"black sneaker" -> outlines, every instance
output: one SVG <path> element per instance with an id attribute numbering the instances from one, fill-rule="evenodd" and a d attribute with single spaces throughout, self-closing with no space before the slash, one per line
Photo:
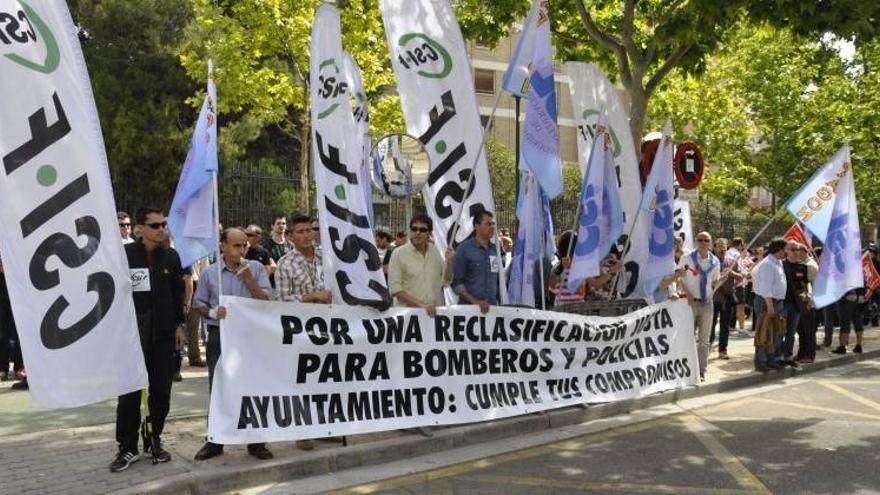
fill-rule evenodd
<path id="1" fill-rule="evenodd" d="M 853 349 L 853 351 L 852 352 L 861 354 L 862 352 L 863 354 L 863 350 L 861 345 L 856 345 Z"/>
<path id="2" fill-rule="evenodd" d="M 111 472 L 120 472 L 126 470 L 131 464 L 140 460 L 140 454 L 135 450 L 120 450 L 116 457 L 109 467 Z"/>
<path id="3" fill-rule="evenodd" d="M 162 447 L 158 441 L 155 449 L 149 444 L 146 446 L 145 451 L 151 454 L 153 459 L 153 464 L 163 463 L 171 461 L 171 454 Z"/>
<path id="4" fill-rule="evenodd" d="M 831 353 L 838 354 L 846 354 L 847 350 L 846 351 L 846 347 L 841 345 L 831 351 Z"/>
<path id="5" fill-rule="evenodd" d="M 252 444 L 248 445 L 247 449 L 249 454 L 261 460 L 267 460 L 275 458 L 271 451 L 266 447 L 264 443 L 260 443 L 258 444 Z"/>

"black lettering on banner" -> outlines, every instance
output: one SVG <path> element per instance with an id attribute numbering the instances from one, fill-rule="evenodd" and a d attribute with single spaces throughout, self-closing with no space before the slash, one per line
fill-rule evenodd
<path id="1" fill-rule="evenodd" d="M 39 205 L 21 220 L 20 225 L 23 237 L 26 238 L 38 229 L 44 224 L 79 199 L 85 196 L 90 192 L 90 188 L 87 174 L 84 174 L 63 188 L 54 195 Z"/>
<path id="2" fill-rule="evenodd" d="M 364 215 L 360 215 L 352 212 L 342 206 L 335 204 L 329 197 L 325 197 L 325 206 L 328 212 L 335 217 L 359 228 L 370 229 L 370 223 L 368 218 Z"/>
<path id="3" fill-rule="evenodd" d="M 466 148 L 464 143 L 461 143 L 452 150 L 430 173 L 428 179 L 428 184 L 433 185 L 446 175 L 455 164 L 466 155 Z M 467 180 L 466 176 L 464 180 Z"/>
<path id="4" fill-rule="evenodd" d="M 85 216 L 75 220 L 77 236 L 85 235 L 87 239 L 86 244 L 82 249 L 78 247 L 75 240 L 63 233 L 55 233 L 46 238 L 37 248 L 31 260 L 29 267 L 30 280 L 36 289 L 43 291 L 56 287 L 60 282 L 59 269 L 48 271 L 45 266 L 50 257 L 57 256 L 66 267 L 73 268 L 81 267 L 96 253 L 101 237 L 100 228 L 96 219 L 91 216 Z"/>
<path id="5" fill-rule="evenodd" d="M 105 272 L 98 272 L 89 275 L 87 281 L 87 292 L 97 292 L 98 299 L 91 311 L 80 320 L 67 328 L 61 328 L 59 324 L 60 318 L 70 304 L 64 296 L 59 296 L 52 305 L 44 316 L 41 325 L 40 334 L 43 345 L 47 348 L 53 350 L 69 346 L 90 332 L 104 317 L 112 305 L 115 293 L 115 283 L 113 277 Z"/>
<path id="6" fill-rule="evenodd" d="M 431 109 L 429 113 L 430 124 L 428 128 L 418 139 L 427 147 L 429 143 L 442 128 L 447 123 L 456 115 L 456 110 L 451 89 L 441 95 L 441 103 L 444 111 L 440 114 L 436 106 Z"/>
<path id="7" fill-rule="evenodd" d="M 355 263 L 359 258 L 362 251 L 366 256 L 365 264 L 368 270 L 372 271 L 376 271 L 382 268 L 382 261 L 379 257 L 377 248 L 369 241 L 360 237 L 355 234 L 351 234 L 346 237 L 342 243 L 342 249 L 336 248 L 340 240 L 340 231 L 332 225 L 329 230 L 333 251 L 338 258 L 345 263 Z"/>
<path id="8" fill-rule="evenodd" d="M 50 126 L 47 123 L 45 109 L 41 108 L 33 114 L 29 116 L 28 120 L 32 138 L 21 146 L 6 155 L 3 159 L 6 175 L 10 174 L 69 133 L 71 128 L 57 93 L 53 93 L 52 97 L 58 120 Z"/>
<path id="9" fill-rule="evenodd" d="M 249 427 L 256 428 L 260 427 L 251 397 L 247 396 L 241 396 L 241 404 L 238 424 L 237 429 L 241 430 Z"/>
<path id="10" fill-rule="evenodd" d="M 372 319 L 363 320 L 362 324 L 367 334 L 367 339 L 370 344 L 395 343 L 422 342 L 422 336 L 419 321 L 419 316 L 412 314 L 408 316 L 400 315 L 393 317 L 387 317 L 383 319 Z"/>
<path id="11" fill-rule="evenodd" d="M 11 14 L 4 12 L 0 12 L 0 24 L 6 24 L 5 30 L 9 37 L 20 43 L 25 43 L 29 40 L 26 32 L 19 33 L 18 30 L 20 26 L 19 20 Z M 3 42 L 9 44 L 9 40 L 4 37 Z M 19 16 L 23 14 L 23 12 L 19 12 Z"/>
<path id="12" fill-rule="evenodd" d="M 372 307 L 380 311 L 384 311 L 390 307 L 393 301 L 388 289 L 377 281 L 371 279 L 368 283 L 368 288 L 378 295 L 380 299 L 366 299 L 360 298 L 352 294 L 348 290 L 348 286 L 351 285 L 351 280 L 347 272 L 341 270 L 336 273 L 337 285 L 344 301 L 350 305 L 360 305 Z"/>
<path id="13" fill-rule="evenodd" d="M 349 173 L 345 164 L 341 162 L 340 157 L 339 148 L 328 145 L 327 154 L 324 153 L 323 139 L 320 133 L 316 131 L 315 137 L 320 159 L 323 166 L 335 174 L 345 179 L 350 185 L 358 185 L 358 176 L 354 173 Z"/>

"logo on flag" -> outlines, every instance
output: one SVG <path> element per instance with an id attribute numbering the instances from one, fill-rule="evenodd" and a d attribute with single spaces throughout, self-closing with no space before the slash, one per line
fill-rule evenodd
<path id="1" fill-rule="evenodd" d="M 870 253 L 865 253 L 862 258 L 862 263 L 865 279 L 866 299 L 870 299 L 877 290 L 880 289 L 880 276 L 874 266 L 871 255 Z"/>
<path id="2" fill-rule="evenodd" d="M 784 206 L 807 230 L 824 243 L 829 229 L 836 198 L 842 183 L 847 177 L 851 177 L 851 166 L 849 145 L 843 145 L 830 161 L 821 167 L 818 172 L 789 199 Z"/>
<path id="3" fill-rule="evenodd" d="M 812 246 L 811 242 L 808 238 L 807 234 L 801 227 L 799 223 L 795 223 L 787 230 L 783 237 L 787 241 L 794 241 L 800 244 L 811 248 Z"/>

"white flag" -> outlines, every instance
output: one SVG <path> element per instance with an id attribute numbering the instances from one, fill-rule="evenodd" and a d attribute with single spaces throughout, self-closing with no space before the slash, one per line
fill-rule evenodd
<path id="1" fill-rule="evenodd" d="M 845 146 L 846 152 L 839 184 L 837 188 L 825 242 L 825 247 L 819 265 L 819 271 L 814 284 L 813 297 L 816 307 L 821 308 L 835 303 L 850 290 L 864 286 L 864 274 L 862 266 L 861 238 L 852 167 L 849 155 L 849 147 Z"/>
<path id="2" fill-rule="evenodd" d="M 642 190 L 639 174 L 639 163 L 638 154 L 633 144 L 633 140 L 629 125 L 629 117 L 617 92 L 607 78 L 596 65 L 579 62 L 566 62 L 565 66 L 570 80 L 570 85 L 573 115 L 577 125 L 577 136 L 582 176 L 587 163 L 595 134 L 595 129 L 601 109 L 605 109 L 610 127 L 610 134 L 614 148 L 613 153 L 623 210 L 625 215 L 625 233 L 630 231 L 638 208 Z"/>
<path id="3" fill-rule="evenodd" d="M 694 249 L 693 242 L 693 230 L 690 204 L 688 200 L 677 199 L 674 201 L 675 231 L 675 235 L 683 240 L 683 249 L 686 251 L 691 251 Z"/>
<path id="4" fill-rule="evenodd" d="M 115 217 L 115 207 L 102 136 L 90 84 L 76 32 L 64 0 L 23 1 L 2 3 L 3 13 L 20 21 L 20 36 L 11 36 L 1 45 L 5 56 L 0 57 L 0 150 L 4 167 L 0 177 L 0 232 L 0 248 L 33 401 L 43 407 L 74 407 L 100 401 L 146 387 L 147 379 L 136 323 L 129 272 Z"/>
<path id="5" fill-rule="evenodd" d="M 349 52 L 345 52 L 344 69 L 346 79 L 353 102 L 353 113 L 356 129 L 354 146 L 361 149 L 359 168 L 358 172 L 364 191 L 364 196 L 371 225 L 373 221 L 373 210 L 370 160 L 371 142 L 369 132 L 369 118 L 368 103 L 359 66 L 356 61 Z"/>
<path id="6" fill-rule="evenodd" d="M 323 4 L 317 10 L 313 24 L 310 58 L 312 143 L 312 163 L 315 175 L 323 252 L 324 283 L 333 293 L 333 302 L 354 305 L 366 305 L 381 309 L 389 308 L 391 301 L 372 231 L 360 167 L 363 155 L 362 140 L 354 120 L 343 68 L 344 54 L 342 49 L 339 13 L 333 5 Z"/>
<path id="7" fill-rule="evenodd" d="M 444 253 L 457 215 L 461 210 L 461 219 L 456 241 L 461 242 L 472 233 L 472 214 L 482 209 L 494 212 L 495 208 L 486 158 L 485 149 L 478 158 L 471 190 L 466 196 L 465 191 L 482 137 L 482 131 L 467 50 L 455 14 L 447 0 L 381 0 L 380 5 L 408 133 L 418 137 L 426 147 L 431 163 L 431 170 L 424 191 L 425 205 L 434 222 L 435 244 Z"/>

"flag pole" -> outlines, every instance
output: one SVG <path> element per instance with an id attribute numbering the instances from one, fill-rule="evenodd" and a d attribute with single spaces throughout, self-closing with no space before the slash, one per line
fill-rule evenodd
<path id="1" fill-rule="evenodd" d="M 494 119 L 503 91 L 499 89 L 486 125 L 483 130 L 481 142 L 470 168 L 470 172 L 462 200 L 460 204 L 451 230 L 453 234 L 449 237 L 450 244 L 454 244 L 458 229 L 460 225 L 461 216 L 464 210 L 464 206 L 470 195 L 470 190 L 473 183 L 476 168 L 480 157 L 485 147 L 486 141 Z M 497 228 L 495 235 L 497 242 Z"/>
<path id="2" fill-rule="evenodd" d="M 771 217 L 745 247 L 743 251 L 748 251 L 750 247 L 754 244 L 761 235 L 776 219 L 780 217 L 780 214 L 786 211 L 785 208 L 779 208 L 776 212 L 773 217 Z"/>

